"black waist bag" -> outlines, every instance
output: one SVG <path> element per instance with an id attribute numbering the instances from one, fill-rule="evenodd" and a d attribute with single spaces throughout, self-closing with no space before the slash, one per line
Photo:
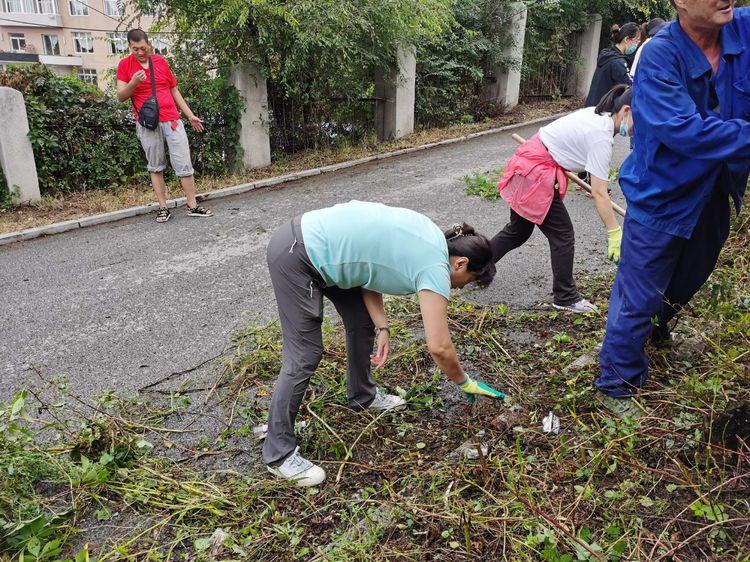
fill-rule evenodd
<path id="1" fill-rule="evenodd" d="M 156 93 L 154 72 L 151 57 L 149 57 L 149 69 L 152 95 L 146 100 L 143 103 L 140 110 L 136 109 L 139 124 L 147 129 L 154 130 L 159 126 L 159 107 Z"/>

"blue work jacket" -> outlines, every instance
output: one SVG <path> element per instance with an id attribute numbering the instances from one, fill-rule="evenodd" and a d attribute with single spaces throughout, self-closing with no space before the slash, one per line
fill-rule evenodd
<path id="1" fill-rule="evenodd" d="M 718 73 L 714 74 L 708 59 L 676 22 L 672 22 L 644 47 L 633 87 L 634 150 L 621 167 L 619 180 L 628 204 L 627 213 L 636 221 L 655 230 L 684 238 L 691 236 L 707 199 L 715 189 L 721 189 L 732 197 L 739 213 L 750 170 L 750 8 L 735 9 L 735 18 L 721 30 L 721 58 Z"/>

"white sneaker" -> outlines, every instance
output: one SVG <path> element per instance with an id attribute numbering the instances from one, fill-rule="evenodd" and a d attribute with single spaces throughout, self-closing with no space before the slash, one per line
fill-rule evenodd
<path id="1" fill-rule="evenodd" d="M 598 307 L 585 299 L 582 299 L 577 302 L 573 304 L 564 306 L 553 304 L 554 309 L 561 310 L 571 312 L 579 314 L 586 314 L 596 312 L 598 312 Z"/>
<path id="2" fill-rule="evenodd" d="M 326 474 L 324 470 L 303 457 L 299 454 L 299 447 L 297 447 L 291 455 L 285 459 L 283 463 L 277 467 L 267 466 L 268 471 L 283 479 L 293 481 L 297 486 L 304 487 L 316 486 L 325 480 Z"/>
<path id="3" fill-rule="evenodd" d="M 378 388 L 376 388 L 376 394 L 374 400 L 369 405 L 367 409 L 379 411 L 388 411 L 392 410 L 395 411 L 404 409 L 406 406 L 406 401 L 398 396 L 384 393 Z"/>

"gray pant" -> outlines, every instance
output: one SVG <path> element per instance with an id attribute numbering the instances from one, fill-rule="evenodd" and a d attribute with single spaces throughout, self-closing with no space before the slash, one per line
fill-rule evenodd
<path id="1" fill-rule="evenodd" d="M 325 287 L 322 279 L 310 260 L 304 247 L 299 217 L 277 229 L 271 239 L 267 251 L 267 261 L 277 303 L 283 338 L 281 369 L 270 405 L 267 436 L 263 448 L 264 461 L 270 465 L 278 465 L 295 450 L 297 444 L 294 434 L 294 423 L 310 378 L 320 362 L 323 353 L 322 332 L 323 310 L 323 295 L 332 301 L 342 319 L 346 332 L 347 364 L 347 389 L 349 405 L 355 409 L 362 409 L 371 403 L 375 396 L 376 386 L 371 376 L 370 356 L 374 340 L 374 326 L 364 303 L 361 288 L 343 289 L 336 287 Z"/>
<path id="2" fill-rule="evenodd" d="M 170 162 L 178 177 L 188 177 L 194 175 L 194 171 L 191 161 L 190 150 L 187 135 L 182 121 L 178 120 L 174 129 L 172 127 L 172 122 L 161 122 L 155 130 L 147 129 L 136 122 L 136 133 L 147 158 L 147 167 L 149 172 L 162 172 L 166 167 L 165 142 L 169 153 Z"/>

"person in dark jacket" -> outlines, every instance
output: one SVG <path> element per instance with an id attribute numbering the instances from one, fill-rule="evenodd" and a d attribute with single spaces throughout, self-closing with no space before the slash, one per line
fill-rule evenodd
<path id="1" fill-rule="evenodd" d="M 584 107 L 597 106 L 603 97 L 615 86 L 619 84 L 631 85 L 632 83 L 627 64 L 627 57 L 633 55 L 638 48 L 640 37 L 640 28 L 636 23 L 630 22 L 621 27 L 615 24 L 612 28 L 612 39 L 613 45 L 602 50 L 599 55 L 596 69 Z"/>

